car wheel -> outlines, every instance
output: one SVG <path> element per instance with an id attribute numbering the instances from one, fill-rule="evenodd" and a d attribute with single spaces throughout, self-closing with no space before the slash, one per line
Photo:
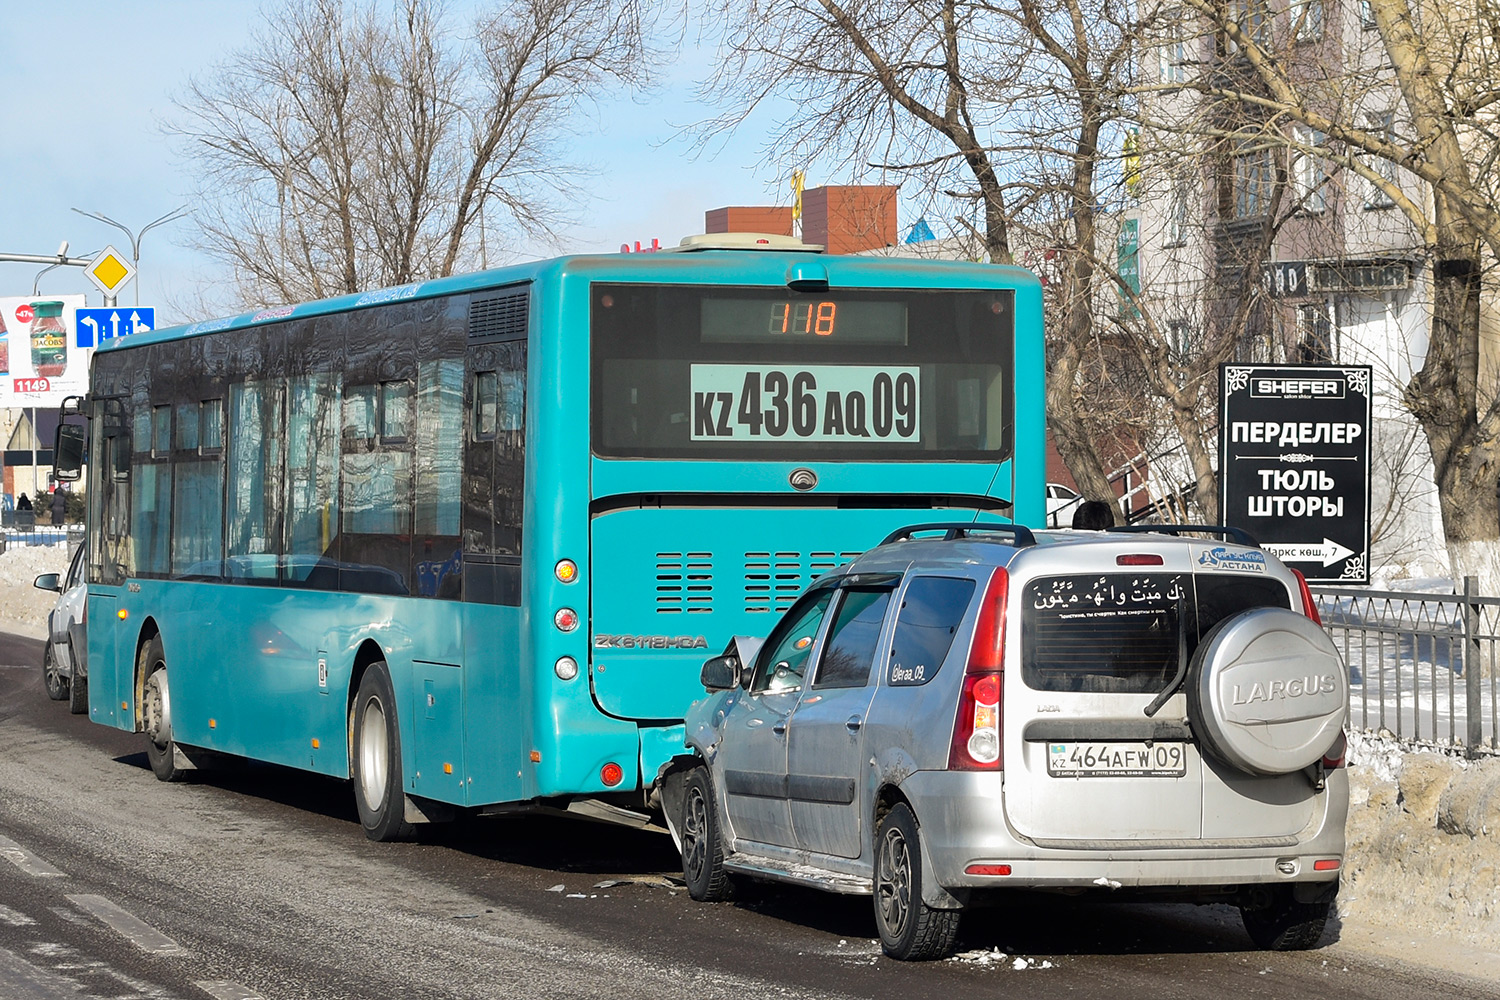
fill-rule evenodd
<path id="1" fill-rule="evenodd" d="M 414 827 L 405 820 L 405 798 L 395 697 L 387 667 L 382 661 L 368 667 L 361 679 L 352 713 L 351 743 L 353 751 L 352 768 L 356 805 L 366 836 L 372 840 L 384 842 L 411 839 Z"/>
<path id="2" fill-rule="evenodd" d="M 1257 906 L 1241 905 L 1241 913 L 1244 926 L 1257 947 L 1266 950 L 1283 951 L 1306 950 L 1313 948 L 1321 938 L 1332 907 L 1332 901 L 1300 902 L 1294 899 L 1289 886 L 1281 886 L 1268 905 Z"/>
<path id="3" fill-rule="evenodd" d="M 727 899 L 732 895 L 732 881 L 723 866 L 723 841 L 716 811 L 710 776 L 706 768 L 697 767 L 690 773 L 684 788 L 679 828 L 685 882 L 691 898 L 698 901 L 715 902 Z"/>
<path id="4" fill-rule="evenodd" d="M 144 678 L 140 703 L 143 729 L 147 738 L 146 751 L 152 770 L 160 780 L 169 782 L 183 780 L 188 769 L 176 766 L 177 753 L 173 737 L 169 677 L 161 638 L 157 634 L 143 647 L 138 659 L 138 674 Z"/>
<path id="5" fill-rule="evenodd" d="M 69 683 L 67 678 L 63 676 L 57 663 L 53 650 L 53 644 L 49 641 L 45 644 L 42 666 L 43 678 L 48 696 L 51 700 L 59 701 L 69 697 Z"/>
<path id="6" fill-rule="evenodd" d="M 944 957 L 951 949 L 956 937 L 962 911 L 933 909 L 923 902 L 920 840 L 916 821 L 907 804 L 898 804 L 881 819 L 876 833 L 874 883 L 874 911 L 881 944 L 886 954 L 900 960 L 926 960 Z"/>
<path id="7" fill-rule="evenodd" d="M 86 714 L 88 710 L 88 691 L 87 678 L 76 674 L 78 663 L 76 652 L 70 641 L 69 647 L 70 653 L 70 661 L 73 665 L 74 675 L 67 680 L 70 714 Z"/>

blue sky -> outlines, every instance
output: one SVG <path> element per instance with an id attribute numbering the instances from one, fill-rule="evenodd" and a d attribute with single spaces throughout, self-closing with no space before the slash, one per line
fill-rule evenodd
<path id="1" fill-rule="evenodd" d="M 260 4 L 251 0 L 0 0 L 0 180 L 0 252 L 52 254 L 65 238 L 73 255 L 89 253 L 111 243 L 129 255 L 125 234 L 69 210 L 99 211 L 135 230 L 188 201 L 194 179 L 161 131 L 161 121 L 175 113 L 171 101 L 192 74 L 202 74 L 236 48 L 259 18 Z M 692 88 L 710 63 L 711 53 L 689 51 L 667 74 L 664 90 L 648 100 L 613 102 L 580 126 L 588 133 L 579 148 L 602 172 L 589 186 L 594 198 L 578 213 L 588 222 L 563 233 L 566 251 L 615 251 L 622 243 L 658 239 L 666 246 L 703 229 L 703 211 L 727 205 L 785 203 L 788 196 L 768 187 L 779 173 L 774 164 L 758 168 L 760 136 L 751 128 L 719 150 L 694 158 L 685 143 L 673 140 L 674 126 L 704 118 L 708 111 L 692 101 Z M 214 279 L 216 265 L 187 247 L 192 225 L 181 222 L 154 229 L 142 240 L 138 300 L 163 309 L 158 322 L 174 320 L 169 303 L 191 301 L 194 286 Z M 58 268 L 41 278 L 42 293 L 89 293 L 90 306 L 102 300 L 77 268 Z M 39 266 L 0 262 L 0 295 L 29 295 Z M 524 248 L 528 256 L 548 256 L 553 251 L 539 246 Z M 120 302 L 134 302 L 136 290 L 127 285 Z M 456 14 L 469 4 L 455 0 Z"/>

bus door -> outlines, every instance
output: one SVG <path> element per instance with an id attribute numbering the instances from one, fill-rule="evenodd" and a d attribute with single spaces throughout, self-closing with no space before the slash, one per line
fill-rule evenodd
<path id="1" fill-rule="evenodd" d="M 89 592 L 88 620 L 90 716 L 94 721 L 134 730 L 134 643 L 122 639 L 126 626 L 118 616 L 120 601 L 117 590 L 129 574 L 130 460 L 131 446 L 123 399 L 107 397 L 92 401 L 89 450 L 89 517 L 86 534 Z M 128 704 L 130 711 L 119 707 Z"/>
<path id="2" fill-rule="evenodd" d="M 475 344 L 472 336 L 465 360 L 462 540 L 462 593 L 465 621 L 466 746 L 473 784 L 469 790 L 470 802 L 508 801 L 523 797 L 518 762 L 523 750 L 525 713 L 521 637 L 521 569 L 525 450 L 524 410 L 527 346 L 525 339 L 497 339 Z"/>

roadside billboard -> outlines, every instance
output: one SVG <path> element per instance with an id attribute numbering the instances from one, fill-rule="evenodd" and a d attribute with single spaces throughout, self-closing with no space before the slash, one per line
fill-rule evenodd
<path id="1" fill-rule="evenodd" d="M 1223 523 L 1247 530 L 1260 544 L 1312 582 L 1365 584 L 1369 580 L 1371 379 L 1370 366 L 1260 366 L 1228 365 L 1221 366 L 1220 453 L 1220 507 Z"/>
<path id="2" fill-rule="evenodd" d="M 76 319 L 77 311 L 85 306 L 85 295 L 75 294 L 0 297 L 0 407 L 57 407 L 66 396 L 83 394 L 87 388 L 93 346 L 79 347 Z"/>

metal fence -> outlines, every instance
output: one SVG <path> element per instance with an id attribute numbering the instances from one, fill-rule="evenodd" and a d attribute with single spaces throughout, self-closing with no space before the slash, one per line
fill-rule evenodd
<path id="1" fill-rule="evenodd" d="M 70 554 L 81 544 L 84 532 L 84 526 L 80 524 L 69 524 L 65 526 L 58 526 L 30 524 L 24 527 L 14 527 L 8 523 L 0 527 L 0 553 L 9 547 L 54 545 L 66 542 Z"/>
<path id="2" fill-rule="evenodd" d="M 1324 627 L 1342 651 L 1351 675 L 1350 724 L 1354 728 L 1389 731 L 1400 737 L 1465 749 L 1469 755 L 1499 752 L 1497 717 L 1497 657 L 1500 653 L 1500 598 L 1478 596 L 1474 577 L 1466 578 L 1463 593 L 1450 595 L 1324 587 L 1312 590 Z"/>

